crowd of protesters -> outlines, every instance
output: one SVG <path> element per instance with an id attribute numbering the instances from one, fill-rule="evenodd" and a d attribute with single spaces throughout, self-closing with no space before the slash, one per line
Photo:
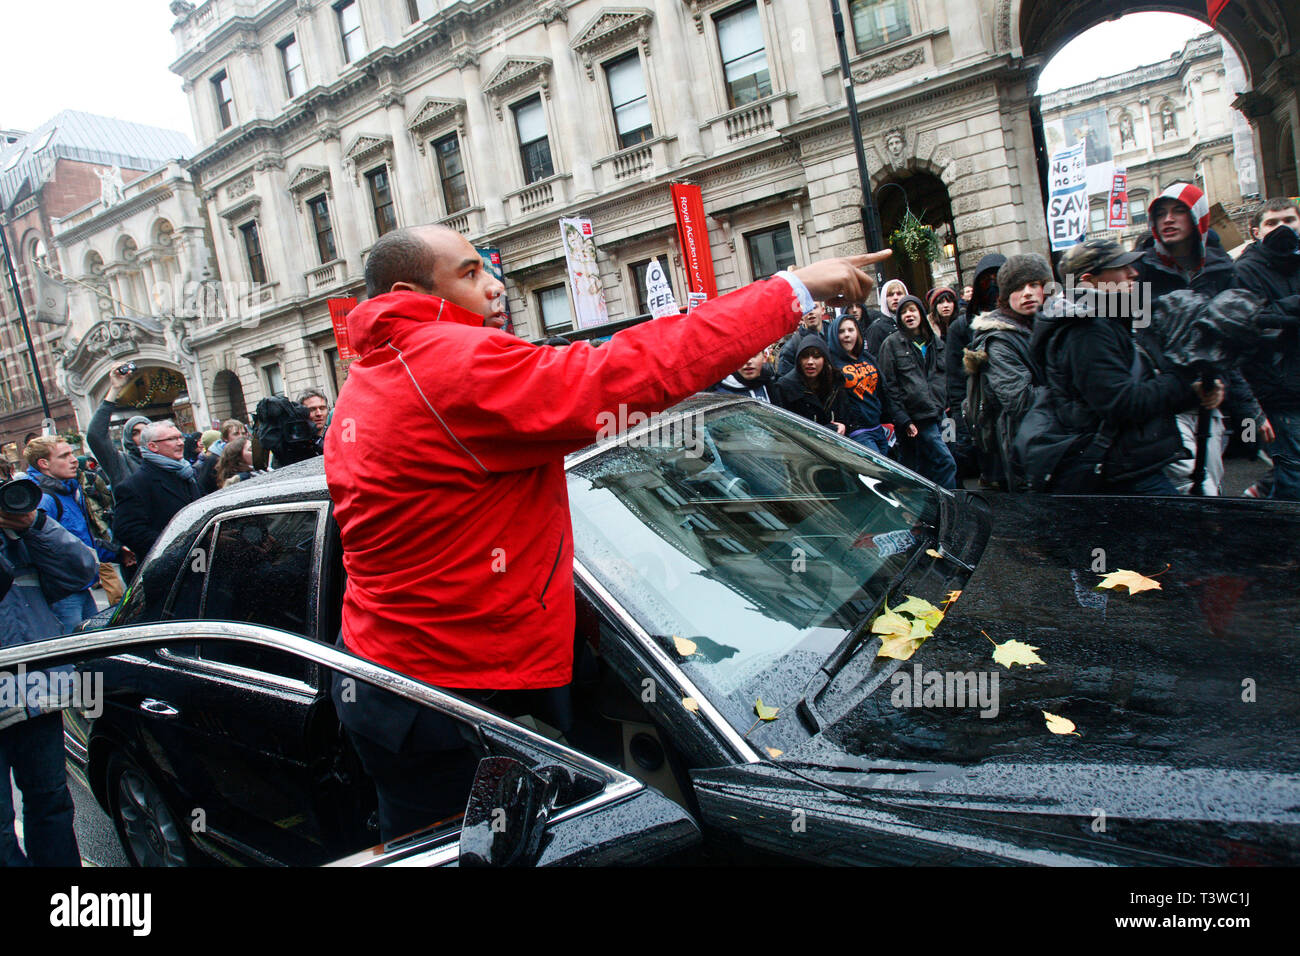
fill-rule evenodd
<path id="1" fill-rule="evenodd" d="M 1252 455 L 1263 449 L 1272 463 L 1271 473 L 1243 494 L 1300 501 L 1300 209 L 1292 198 L 1263 201 L 1249 220 L 1252 241 L 1235 263 L 1219 245 L 1201 189 L 1178 182 L 1160 194 L 1147 209 L 1151 232 L 1130 251 L 1107 239 L 1086 239 L 1061 254 L 1057 272 L 1042 255 L 984 255 L 965 289 L 935 288 L 923 301 L 896 278 L 881 287 L 878 310 L 859 303 L 834 314 L 819 302 L 790 337 L 756 356 L 714 388 L 771 402 L 894 458 L 945 488 L 978 476 L 980 488 L 1065 493 L 1220 494 L 1225 448 L 1237 441 Z M 1251 292 L 1258 338 L 1234 363 L 1208 374 L 1174 360 L 1155 318 L 1161 308 L 1203 310 L 1233 288 Z"/>

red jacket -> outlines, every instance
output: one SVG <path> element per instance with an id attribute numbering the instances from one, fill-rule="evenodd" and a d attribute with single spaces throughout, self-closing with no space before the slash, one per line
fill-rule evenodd
<path id="1" fill-rule="evenodd" d="M 598 349 L 582 342 L 560 349 L 535 345 L 482 325 L 483 318 L 433 296 L 392 292 L 361 303 L 348 316 L 350 343 L 362 357 L 352 365 L 325 440 L 326 476 L 341 533 L 347 582 L 342 612 L 345 645 L 361 656 L 435 685 L 453 688 L 513 689 L 563 686 L 571 680 L 574 631 L 573 544 L 562 456 L 594 442 L 602 410 L 624 423 L 631 412 L 658 412 L 715 383 L 797 324 L 802 310 L 788 282 L 776 277 L 708 302 L 687 315 L 665 317 L 622 331 Z"/>

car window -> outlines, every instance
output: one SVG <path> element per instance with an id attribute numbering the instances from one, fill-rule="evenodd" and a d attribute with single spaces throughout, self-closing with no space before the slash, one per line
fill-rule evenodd
<path id="1" fill-rule="evenodd" d="M 311 599 L 313 580 L 317 572 L 316 533 L 321 512 L 315 509 L 276 513 L 262 512 L 225 518 L 217 526 L 208 565 L 206 587 L 201 614 L 203 620 L 223 620 L 253 623 L 314 637 Z"/>
<path id="2" fill-rule="evenodd" d="M 758 406 L 744 405 L 703 412 L 629 440 L 570 468 L 568 479 L 576 551 L 590 571 L 684 669 L 742 734 L 752 725 L 756 699 L 781 707 L 796 702 L 805 683 L 844 636 L 864 619 L 914 553 L 936 537 L 939 519 L 938 493 L 907 472 L 815 426 Z"/>
<path id="3" fill-rule="evenodd" d="M 208 563 L 212 555 L 211 544 L 214 528 L 209 526 L 202 534 L 183 563 L 173 590 L 169 607 L 164 617 L 175 619 L 195 619 L 199 617 L 204 587 L 207 580 Z"/>

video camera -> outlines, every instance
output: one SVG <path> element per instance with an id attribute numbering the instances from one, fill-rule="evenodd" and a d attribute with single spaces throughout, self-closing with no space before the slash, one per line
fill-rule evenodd
<path id="1" fill-rule="evenodd" d="M 274 396 L 260 400 L 254 412 L 253 435 L 259 445 L 273 455 L 275 465 L 280 466 L 302 461 L 323 453 L 323 442 L 318 438 L 315 427 L 310 420 L 308 410 L 302 405 L 282 396 Z"/>

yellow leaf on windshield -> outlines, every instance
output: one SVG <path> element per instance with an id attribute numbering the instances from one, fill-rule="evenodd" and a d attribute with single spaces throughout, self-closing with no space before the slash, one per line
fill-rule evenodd
<path id="1" fill-rule="evenodd" d="M 1042 712 L 1046 720 L 1048 730 L 1054 734 L 1063 735 L 1071 735 L 1082 736 L 1075 732 L 1076 725 L 1067 718 L 1052 714 L 1044 710 Z"/>
<path id="2" fill-rule="evenodd" d="M 756 699 L 756 703 L 754 708 L 755 712 L 760 719 L 766 721 L 775 720 L 780 708 L 772 707 L 764 705 L 760 697 Z"/>
<path id="3" fill-rule="evenodd" d="M 1096 587 L 1100 589 L 1109 589 L 1119 587 L 1126 587 L 1129 594 L 1135 594 L 1146 590 L 1161 589 L 1161 584 L 1153 579 L 1136 572 L 1122 569 L 1107 574 Z"/>
<path id="4" fill-rule="evenodd" d="M 783 751 L 777 748 L 767 747 L 766 749 L 769 754 L 772 758 L 780 757 L 783 753 Z"/>
<path id="5" fill-rule="evenodd" d="M 1039 649 L 1017 640 L 1009 640 L 997 646 L 992 657 L 996 662 L 1009 669 L 1015 664 L 1020 664 L 1026 666 L 1033 664 L 1045 664 L 1035 652 Z"/>
<path id="6" fill-rule="evenodd" d="M 674 635 L 673 636 L 673 641 L 678 654 L 684 657 L 688 657 L 696 653 L 697 645 L 694 641 Z"/>
<path id="7" fill-rule="evenodd" d="M 694 712 L 698 712 L 699 708 L 698 702 L 692 697 L 683 697 L 682 702 L 683 706 L 689 711 Z"/>

